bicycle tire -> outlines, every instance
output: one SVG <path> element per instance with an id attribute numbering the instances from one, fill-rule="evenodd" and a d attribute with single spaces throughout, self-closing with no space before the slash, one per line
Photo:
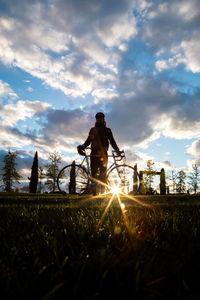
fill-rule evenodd
<path id="1" fill-rule="evenodd" d="M 57 177 L 57 186 L 60 192 L 64 194 L 82 194 L 88 186 L 89 180 L 88 174 L 86 170 L 83 166 L 76 164 L 70 164 L 61 169 Z"/>
<path id="2" fill-rule="evenodd" d="M 110 186 L 115 185 L 119 186 L 124 193 L 128 194 L 130 193 L 137 194 L 139 190 L 139 186 L 140 178 L 138 172 L 136 174 L 134 173 L 135 171 L 133 167 L 129 165 L 125 164 L 120 164 L 122 165 L 117 165 L 112 168 L 107 174 L 107 181 Z M 134 174 L 136 175 L 135 180 L 137 180 L 137 185 L 134 181 Z"/>

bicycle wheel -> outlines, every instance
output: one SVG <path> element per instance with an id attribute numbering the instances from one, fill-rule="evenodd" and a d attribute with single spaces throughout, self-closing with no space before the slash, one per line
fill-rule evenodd
<path id="1" fill-rule="evenodd" d="M 57 185 L 60 192 L 64 194 L 82 194 L 85 190 L 89 182 L 89 180 L 87 172 L 85 168 L 79 165 L 73 163 L 70 165 L 68 165 L 63 168 L 59 173 L 57 179 Z"/>
<path id="2" fill-rule="evenodd" d="M 124 164 L 113 167 L 108 173 L 107 176 L 107 181 L 110 186 L 118 186 L 121 190 L 122 192 L 127 194 L 132 193 L 137 194 L 139 187 L 139 174 L 136 172 L 135 172 L 134 168 L 128 165 Z"/>

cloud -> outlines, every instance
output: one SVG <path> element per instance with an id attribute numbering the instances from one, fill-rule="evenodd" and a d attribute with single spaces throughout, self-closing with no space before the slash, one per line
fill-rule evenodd
<path id="1" fill-rule="evenodd" d="M 4 106 L 0 113 L 2 120 L 0 127 L 1 134 L 0 137 L 0 143 L 3 148 L 16 150 L 29 149 L 30 151 L 34 148 L 43 153 L 44 159 L 47 155 L 47 153 L 55 150 L 73 153 L 77 153 L 76 146 L 84 142 L 88 136 L 89 130 L 93 125 L 95 120 L 91 117 L 90 113 L 86 113 L 79 109 L 67 111 L 50 108 L 49 104 L 36 101 L 24 101 L 20 100 L 15 104 L 9 104 Z M 28 119 L 32 118 L 32 123 L 35 116 L 35 129 L 27 126 L 22 130 L 17 124 L 18 121 L 25 121 Z"/>
<path id="2" fill-rule="evenodd" d="M 143 169 L 146 168 L 146 161 L 153 158 L 146 154 L 135 150 L 135 148 L 128 147 L 126 146 L 124 150 L 125 150 L 126 160 L 126 164 L 127 164 L 133 167 L 137 164 L 138 172 Z"/>
<path id="3" fill-rule="evenodd" d="M 199 73 L 200 71 L 200 55 L 199 57 L 200 49 L 200 40 L 199 36 L 187 40 L 182 42 L 180 47 L 182 48 L 178 51 L 183 50 L 184 54 L 184 57 L 182 61 L 184 62 L 188 71 L 192 71 L 194 73 Z"/>
<path id="4" fill-rule="evenodd" d="M 199 117 L 200 109 L 199 111 L 200 99 L 200 94 L 198 90 L 197 93 L 193 95 L 188 95 L 179 93 L 178 92 L 174 98 L 174 105 L 171 106 L 171 111 L 170 115 L 163 114 L 163 124 L 165 128 L 163 128 L 163 134 L 178 139 L 189 139 L 199 137 L 200 131 L 200 124 Z"/>
<path id="5" fill-rule="evenodd" d="M 132 71 L 121 73 L 120 79 L 117 84 L 117 88 L 119 95 L 115 97 L 108 102 L 106 102 L 106 108 L 108 112 L 108 125 L 114 128 L 114 132 L 118 141 L 122 144 L 135 145 L 144 147 L 150 142 L 160 137 L 160 134 L 177 139 L 189 139 L 199 137 L 200 127 L 199 117 L 200 113 L 200 94 L 198 90 L 193 95 L 188 95 L 175 90 L 167 81 L 156 78 L 139 77 L 138 74 Z"/>
<path id="6" fill-rule="evenodd" d="M 110 98 L 109 102 L 105 102 L 106 120 L 108 125 L 112 130 L 119 147 L 133 146 L 147 147 L 148 143 L 158 138 L 161 133 L 167 136 L 178 138 L 192 138 L 199 135 L 199 94 L 189 96 L 176 91 L 165 81 L 138 76 L 137 72 L 127 71 L 122 73 L 116 87 L 119 93 Z M 23 146 L 34 145 L 42 150 L 50 151 L 56 149 L 67 152 L 76 152 L 76 145 L 84 142 L 88 135 L 89 130 L 95 122 L 94 118 L 95 112 L 101 108 L 101 102 L 90 107 L 90 112 L 85 112 L 80 109 L 66 110 L 53 109 L 46 103 L 42 103 L 38 101 L 26 101 L 20 100 L 13 104 L 6 104 L 0 112 L 2 126 L 1 135 L 1 144 L 5 147 L 15 147 L 21 149 Z M 39 131 L 30 131 L 28 126 L 25 133 L 14 127 L 19 120 L 27 120 L 35 116 L 39 119 L 35 120 L 39 125 Z M 100 92 L 96 97 L 109 96 Z M 135 90 L 133 94 L 128 93 L 131 89 Z"/>
<path id="7" fill-rule="evenodd" d="M 29 93 L 33 92 L 33 88 L 29 86 L 27 89 L 27 91 L 31 92 Z"/>
<path id="8" fill-rule="evenodd" d="M 103 89 L 97 89 L 92 92 L 92 96 L 94 97 L 94 102 L 95 104 L 99 103 L 100 100 L 104 100 L 108 101 L 113 98 L 117 97 L 118 95 L 115 90 L 116 89 L 105 89 L 101 88 Z"/>
<path id="9" fill-rule="evenodd" d="M 7 104 L 3 106 L 0 112 L 1 122 L 2 126 L 12 126 L 16 124 L 19 120 L 23 120 L 23 121 L 34 116 L 35 115 L 40 114 L 47 110 L 50 106 L 50 104 L 44 102 L 36 101 L 28 101 L 20 100 L 15 104 Z"/>
<path id="10" fill-rule="evenodd" d="M 48 111 L 47 118 L 47 122 L 44 127 L 43 130 L 46 136 L 51 137 L 61 143 L 62 140 L 65 141 L 79 142 L 80 143 L 84 141 L 88 136 L 89 130 L 92 126 L 94 122 L 92 119 L 90 114 L 84 112 L 79 109 L 71 110 L 67 111 L 61 110 L 53 110 L 53 109 Z"/>
<path id="11" fill-rule="evenodd" d="M 109 1 L 109 5 L 106 1 L 69 1 L 58 1 L 55 3 L 32 1 L 27 2 L 23 1 L 19 2 L 8 1 L 4 13 L 0 19 L 0 58 L 3 63 L 16 66 L 36 77 L 39 78 L 47 84 L 54 88 L 59 89 L 67 95 L 74 97 L 83 96 L 97 89 L 101 88 L 102 81 L 104 85 L 106 76 L 115 80 L 115 71 L 120 58 L 119 51 L 114 47 L 122 45 L 137 35 L 137 27 L 135 18 L 132 12 L 132 8 L 131 1 Z M 8 17 L 9 13 L 13 17 Z"/>
<path id="12" fill-rule="evenodd" d="M 200 14 L 199 5 L 199 1 L 195 0 L 188 1 L 186 0 L 177 0 L 173 1 L 154 1 L 146 13 L 145 17 L 148 20 L 142 29 L 144 42 L 149 46 L 152 47 L 157 54 L 158 59 L 155 64 L 156 69 L 160 71 L 178 66 L 180 64 L 185 64 L 186 70 L 194 72 L 192 73 L 200 72 L 199 45 L 199 31 L 198 29 L 200 24 L 199 19 Z M 160 58 L 168 56 L 170 58 Z"/>
<path id="13" fill-rule="evenodd" d="M 17 98 L 18 97 L 17 95 L 12 89 L 8 83 L 4 82 L 1 79 L 0 81 L 0 100 L 6 98 L 12 99 L 13 100 Z"/>
<path id="14" fill-rule="evenodd" d="M 188 166 L 191 171 L 192 169 L 192 165 L 195 165 L 200 166 L 200 140 L 198 139 L 199 140 L 195 140 L 187 150 L 187 153 L 193 156 L 193 158 L 188 160 L 187 161 Z"/>
<path id="15" fill-rule="evenodd" d="M 198 93 L 191 96 L 180 93 L 170 86 L 168 82 L 164 80 L 147 78 L 148 77 L 138 77 L 137 73 L 130 71 L 126 71 L 121 77 L 118 83 L 117 89 L 120 95 L 110 100 L 107 104 L 108 116 L 108 121 L 115 130 L 117 139 L 124 143 L 136 145 L 153 140 L 159 137 L 159 134 L 162 133 L 167 136 L 178 138 L 191 138 L 199 135 L 200 124 L 199 121 L 199 102 L 200 98 Z M 129 93 L 132 89 L 133 93 Z"/>
<path id="16" fill-rule="evenodd" d="M 165 168 L 167 170 L 173 170 L 174 168 L 174 167 L 170 161 L 166 160 L 167 161 L 164 161 L 160 163 L 161 167 Z"/>
<path id="17" fill-rule="evenodd" d="M 156 69 L 160 72 L 164 71 L 162 70 L 166 70 L 168 69 L 177 67 L 178 65 L 185 62 L 185 61 L 180 53 L 179 53 L 173 57 L 168 59 L 169 60 L 157 60 L 155 64 Z"/>

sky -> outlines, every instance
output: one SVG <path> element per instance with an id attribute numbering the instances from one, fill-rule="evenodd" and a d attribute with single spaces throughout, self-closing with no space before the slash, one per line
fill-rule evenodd
<path id="1" fill-rule="evenodd" d="M 188 173 L 194 164 L 200 165 L 200 11 L 199 0 L 76 0 L 0 0 L 0 155 L 1 161 L 8 150 L 18 152 L 18 169 L 25 181 L 30 174 L 34 154 L 37 150 L 41 167 L 47 161 L 49 153 L 56 151 L 62 155 L 62 164 L 70 163 L 73 159 L 80 160 L 76 150 L 77 145 L 81 144 L 86 140 L 90 128 L 94 125 L 96 112 L 101 111 L 105 113 L 107 126 L 111 128 L 115 139 L 120 149 L 125 149 L 128 164 L 133 165 L 137 162 L 139 171 L 144 169 L 148 159 L 154 160 L 156 170 L 164 167 L 167 171 L 184 169 Z"/>

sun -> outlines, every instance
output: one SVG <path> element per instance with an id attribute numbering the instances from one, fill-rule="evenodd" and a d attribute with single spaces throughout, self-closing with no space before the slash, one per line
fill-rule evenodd
<path id="1" fill-rule="evenodd" d="M 113 195 L 117 195 L 118 196 L 121 192 L 121 188 L 119 186 L 115 185 L 111 187 L 111 192 Z"/>

